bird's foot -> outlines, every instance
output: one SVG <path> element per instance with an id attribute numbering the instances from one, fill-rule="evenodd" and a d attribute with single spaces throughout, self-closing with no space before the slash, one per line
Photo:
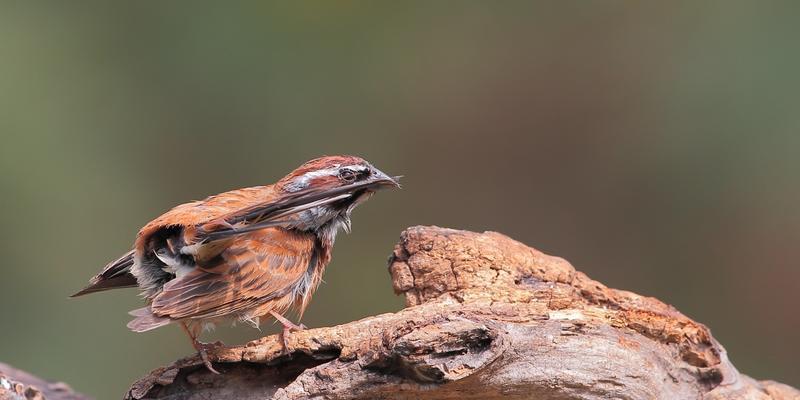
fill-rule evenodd
<path id="1" fill-rule="evenodd" d="M 283 353 L 287 355 L 291 354 L 289 343 L 289 337 L 291 332 L 300 331 L 304 330 L 307 328 L 302 324 L 299 325 L 287 326 L 284 325 L 282 330 L 279 335 L 282 342 L 283 349 Z"/>
<path id="2" fill-rule="evenodd" d="M 208 353 L 213 352 L 218 349 L 225 347 L 223 343 L 219 341 L 212 343 L 205 343 L 195 340 L 193 344 L 205 366 L 209 371 L 215 374 L 221 374 L 215 369 L 214 369 L 210 358 Z"/>
<path id="3" fill-rule="evenodd" d="M 283 353 L 287 355 L 291 354 L 289 346 L 289 336 L 291 332 L 296 331 L 301 331 L 307 329 L 306 325 L 300 324 L 295 324 L 276 312 L 270 311 L 271 315 L 276 318 L 276 320 L 282 324 L 283 328 L 279 335 L 282 342 L 283 348 Z"/>

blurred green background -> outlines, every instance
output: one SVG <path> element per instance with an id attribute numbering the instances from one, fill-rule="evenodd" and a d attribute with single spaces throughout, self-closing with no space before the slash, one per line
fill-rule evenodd
<path id="1" fill-rule="evenodd" d="M 393 295 L 384 263 L 403 228 L 417 224 L 500 231 L 551 254 L 563 256 L 592 277 L 612 286 L 658 297 L 710 327 L 742 372 L 799 386 L 800 273 L 796 256 L 800 237 L 800 133 L 800 8 L 797 2 L 458 2 L 84 2 L 4 2 L 0 4 L 0 169 L 2 240 L 0 360 L 45 377 L 62 380 L 99 399 L 119 398 L 131 381 L 157 366 L 193 352 L 187 338 L 174 326 L 139 335 L 126 330 L 127 311 L 141 306 L 135 291 L 126 290 L 67 300 L 94 272 L 129 248 L 139 227 L 173 205 L 229 189 L 271 183 L 308 159 L 325 154 L 347 153 L 363 156 L 388 173 L 405 175 L 403 191 L 380 193 L 354 213 L 354 234 L 340 237 L 326 277 L 303 322 L 314 328 L 399 309 L 403 302 Z M 210 338 L 239 343 L 262 335 L 251 328 L 222 329 Z"/>

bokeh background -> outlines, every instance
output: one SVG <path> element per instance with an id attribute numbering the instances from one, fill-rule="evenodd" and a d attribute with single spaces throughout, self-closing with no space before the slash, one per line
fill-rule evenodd
<path id="1" fill-rule="evenodd" d="M 10 1 L 0 4 L 0 219 L 2 223 L 0 294 L 0 360 L 48 378 L 63 380 L 98 399 L 119 398 L 131 381 L 155 367 L 193 352 L 181 330 L 171 327 L 140 335 L 126 330 L 127 311 L 141 306 L 133 289 L 68 300 L 102 265 L 129 249 L 138 228 L 173 205 L 234 188 L 271 183 L 307 159 L 326 154 L 349 153 L 363 156 L 388 173 L 405 175 L 404 190 L 380 193 L 354 213 L 354 233 L 339 238 L 326 278 L 303 322 L 312 327 L 337 324 L 402 307 L 391 288 L 385 262 L 403 227 L 420 224 L 503 232 L 543 251 L 564 257 L 586 273 L 610 286 L 656 296 L 711 327 L 742 372 L 799 386 L 800 276 L 797 251 L 800 237 L 800 133 L 800 9 L 797 2 L 349 2 L 36 2 Z M 237 344 L 262 335 L 251 328 L 222 329 L 213 337 Z"/>

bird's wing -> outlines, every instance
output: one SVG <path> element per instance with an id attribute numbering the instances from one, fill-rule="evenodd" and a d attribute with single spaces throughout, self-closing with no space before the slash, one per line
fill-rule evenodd
<path id="1" fill-rule="evenodd" d="M 203 227 L 210 227 L 220 224 L 225 227 L 225 217 L 261 204 L 273 202 L 278 196 L 272 186 L 260 186 L 240 189 L 214 195 L 200 201 L 195 201 L 179 205 L 166 212 L 148 223 L 140 230 L 135 243 L 135 250 L 146 264 L 154 264 L 160 269 L 165 262 L 157 260 L 154 254 L 165 248 L 171 257 L 187 253 L 181 249 L 188 245 L 197 245 L 192 253 L 201 263 L 216 256 L 230 244 L 223 240 L 213 241 L 197 237 L 198 231 Z"/>
<path id="2" fill-rule="evenodd" d="M 352 196 L 354 188 L 337 188 L 324 190 L 312 189 L 289 193 L 277 193 L 272 185 L 240 189 L 223 193 L 198 201 L 182 204 L 172 209 L 150 222 L 141 229 L 137 238 L 135 248 L 145 254 L 154 250 L 161 243 L 150 244 L 153 238 L 160 239 L 164 230 L 180 228 L 182 245 L 200 244 L 207 256 L 214 256 L 213 251 L 225 249 L 225 240 L 247 233 L 275 226 L 286 226 L 294 222 L 299 218 L 298 213 L 313 207 L 332 203 Z"/>
<path id="3" fill-rule="evenodd" d="M 284 193 L 233 211 L 221 217 L 197 226 L 194 238 L 199 241 L 215 241 L 273 226 L 286 226 L 296 221 L 300 212 L 311 208 L 334 203 L 353 197 L 358 198 L 366 191 L 385 186 L 398 186 L 397 177 L 393 178 L 386 177 L 375 180 L 366 180 L 342 186 L 323 188 L 310 188 L 296 192 Z"/>
<path id="4" fill-rule="evenodd" d="M 195 240 L 207 242 L 223 239 L 274 226 L 285 226 L 292 223 L 297 218 L 297 214 L 308 209 L 337 202 L 349 198 L 358 187 L 352 186 L 320 190 L 316 189 L 311 189 L 285 194 L 235 210 L 220 217 L 198 226 L 195 235 Z"/>
<path id="5" fill-rule="evenodd" d="M 307 272 L 317 264 L 314 235 L 286 231 L 282 229 L 264 229 L 239 236 L 220 253 L 218 263 L 212 270 L 197 268 L 166 283 L 162 291 L 153 300 L 150 307 L 154 315 L 175 320 L 188 318 L 205 319 L 245 313 L 268 302 L 288 299 L 284 306 L 289 307 L 294 296 L 289 296 L 306 277 Z"/>
<path id="6" fill-rule="evenodd" d="M 201 226 L 212 221 L 220 220 L 224 217 L 240 210 L 248 209 L 258 204 L 274 201 L 277 197 L 273 186 L 258 186 L 229 191 L 215 195 L 199 201 L 195 201 L 179 205 L 166 212 L 148 223 L 140 231 L 137 240 L 137 247 L 145 242 L 154 233 L 165 228 L 178 226 L 183 228 Z"/>

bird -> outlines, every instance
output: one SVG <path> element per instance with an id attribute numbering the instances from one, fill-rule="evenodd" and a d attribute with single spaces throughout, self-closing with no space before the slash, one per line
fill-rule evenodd
<path id="1" fill-rule="evenodd" d="M 337 232 L 351 230 L 351 212 L 381 188 L 399 188 L 399 176 L 391 177 L 358 156 L 336 155 L 317 158 L 306 162 L 274 184 L 237 189 L 179 205 L 149 222 L 140 229 L 131 250 L 108 264 L 90 280 L 88 286 L 71 296 L 76 297 L 117 288 L 139 287 L 147 306 L 129 312 L 134 318 L 126 326 L 135 332 L 143 332 L 171 324 L 181 325 L 208 371 L 219 373 L 213 366 L 208 352 L 222 343 L 203 343 L 198 338 L 203 331 L 222 321 L 246 322 L 257 328 L 263 318 L 274 317 L 282 326 L 281 337 L 284 351 L 288 352 L 289 332 L 305 329 L 304 325 L 292 323 L 283 314 L 292 309 L 301 318 L 322 278 L 323 272 L 330 261 Z"/>

